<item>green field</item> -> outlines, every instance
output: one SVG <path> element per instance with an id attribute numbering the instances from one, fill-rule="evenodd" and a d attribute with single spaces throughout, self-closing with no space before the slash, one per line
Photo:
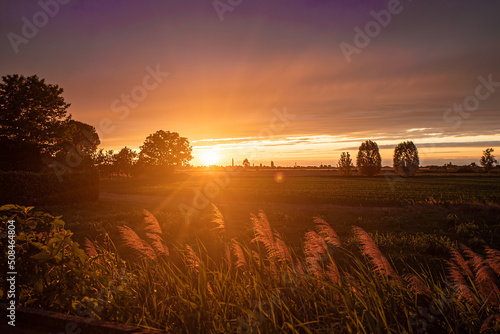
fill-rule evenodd
<path id="1" fill-rule="evenodd" d="M 117 224 L 135 225 L 144 207 L 154 213 L 174 243 L 178 240 L 177 234 L 187 219 L 179 207 L 194 209 L 191 219 L 196 221 L 205 214 L 209 203 L 213 203 L 220 209 L 226 220 L 226 227 L 231 236 L 244 237 L 249 235 L 250 214 L 255 214 L 262 210 L 268 215 L 271 224 L 293 245 L 298 245 L 303 234 L 313 227 L 313 217 L 321 217 L 333 226 L 339 235 L 349 237 L 353 225 L 359 226 L 374 234 L 383 250 L 395 258 L 407 262 L 408 258 L 429 259 L 428 255 L 447 256 L 450 245 L 465 244 L 475 249 L 487 245 L 497 248 L 500 244 L 500 177 L 484 176 L 421 176 L 407 179 L 383 176 L 372 178 L 355 177 L 345 178 L 318 171 L 283 171 L 283 182 L 276 182 L 275 177 L 276 172 L 263 171 L 242 173 L 200 172 L 179 173 L 164 179 L 151 180 L 130 178 L 108 179 L 101 181 L 101 202 L 65 206 L 47 207 L 48 211 L 63 215 L 77 235 L 96 235 L 106 229 L 113 231 Z"/>
<path id="2" fill-rule="evenodd" d="M 199 333 L 268 333 L 421 332 L 422 328 L 432 332 L 475 333 L 483 326 L 493 333 L 500 328 L 494 321 L 500 295 L 493 287 L 500 274 L 500 252 L 484 247 L 500 248 L 500 177 L 488 175 L 421 175 L 407 180 L 392 176 L 343 178 L 329 172 L 285 170 L 280 175 L 270 171 L 231 173 L 200 171 L 179 172 L 162 179 L 117 178 L 101 180 L 100 201 L 36 207 L 66 221 L 63 230 L 59 219 L 18 208 L 9 208 L 19 224 L 28 216 L 31 222 L 23 230 L 31 229 L 31 235 L 20 239 L 20 305 L 43 308 L 174 332 Z M 72 241 L 86 246 L 87 257 Z"/>
<path id="3" fill-rule="evenodd" d="M 413 178 L 402 178 L 389 173 L 387 177 L 382 176 L 373 178 L 357 177 L 346 178 L 332 175 L 327 172 L 291 172 L 283 171 L 281 172 L 212 173 L 194 172 L 176 175 L 172 180 L 145 181 L 130 179 L 107 180 L 102 183 L 102 190 L 117 193 L 163 196 L 169 197 L 173 194 L 180 197 L 190 197 L 198 190 L 205 194 L 204 187 L 211 187 L 221 179 L 220 194 L 212 198 L 217 201 L 250 201 L 267 203 L 326 204 L 334 204 L 356 206 L 398 206 L 431 200 L 449 203 L 500 203 L 500 177 L 462 176 L 421 176 Z M 274 180 L 276 173 L 282 173 L 283 179 L 280 183 Z"/>

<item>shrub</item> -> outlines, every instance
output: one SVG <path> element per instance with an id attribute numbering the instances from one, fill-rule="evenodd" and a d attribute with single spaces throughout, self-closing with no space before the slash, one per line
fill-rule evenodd
<path id="1" fill-rule="evenodd" d="M 2 188 L 0 191 L 0 203 L 13 203 L 33 205 L 46 204 L 72 203 L 97 200 L 99 192 L 99 178 L 98 173 L 94 170 L 88 171 L 78 171 L 64 174 L 61 182 L 55 173 L 40 173 L 17 171 L 0 172 L 0 183 Z"/>
<path id="2" fill-rule="evenodd" d="M 24 207 L 16 205 L 5 205 L 0 208 L 2 222 L 12 220 L 15 227 L 15 270 L 18 274 L 16 280 L 17 288 L 19 292 L 19 304 L 23 306 L 33 306 L 42 305 L 57 308 L 68 308 L 71 304 L 71 298 L 81 287 L 81 282 L 84 277 L 89 275 L 84 266 L 87 257 L 78 244 L 72 240 L 72 232 L 64 229 L 64 221 L 47 213 L 35 211 L 33 207 Z M 8 234 L 7 224 L 1 224 L 0 229 L 0 234 Z M 7 246 L 2 251 L 2 257 L 7 255 Z"/>

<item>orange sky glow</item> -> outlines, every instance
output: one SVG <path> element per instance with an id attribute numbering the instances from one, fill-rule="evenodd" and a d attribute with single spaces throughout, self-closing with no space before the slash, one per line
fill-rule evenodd
<path id="1" fill-rule="evenodd" d="M 156 1 L 105 3 L 94 1 L 70 3 L 61 7 L 59 13 L 16 53 L 6 38 L 0 52 L 0 72 L 4 75 L 16 73 L 27 75 L 35 74 L 62 87 L 73 118 L 94 125 L 101 138 L 101 148 L 118 150 L 125 146 L 138 149 L 148 135 L 158 130 L 174 131 L 187 138 L 193 146 L 192 166 L 206 164 L 205 152 L 213 150 L 220 158 L 210 160 L 219 165 L 240 164 L 246 157 L 254 164 L 290 166 L 297 165 L 336 165 L 341 152 L 348 151 L 354 159 L 361 142 L 370 138 L 380 146 L 384 165 L 392 165 L 393 147 L 402 141 L 413 140 L 418 146 L 422 165 L 478 162 L 483 150 L 488 147 L 498 148 L 500 141 L 500 60 L 498 1 L 473 2 L 460 0 L 453 3 L 422 1 L 401 1 L 401 12 L 348 61 L 339 45 L 344 42 L 354 45 L 355 27 L 363 27 L 374 18 L 371 12 L 387 9 L 387 1 L 328 2 L 324 1 L 272 2 L 244 2 L 221 19 L 211 3 L 183 4 Z M 21 17 L 31 15 L 40 9 L 36 3 L 20 1 L 2 5 L 2 33 L 20 32 L 22 25 Z"/>

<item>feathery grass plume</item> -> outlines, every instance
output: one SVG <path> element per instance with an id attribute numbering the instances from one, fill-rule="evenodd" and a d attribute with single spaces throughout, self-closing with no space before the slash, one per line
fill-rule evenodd
<path id="1" fill-rule="evenodd" d="M 341 242 L 340 239 L 336 233 L 330 225 L 324 220 L 318 217 L 314 217 L 313 220 L 316 225 L 316 228 L 318 232 L 318 234 L 322 236 L 326 242 L 333 245 L 334 246 L 341 246 Z"/>
<path id="2" fill-rule="evenodd" d="M 306 261 L 308 266 L 308 270 L 316 277 L 320 279 L 324 277 L 322 268 L 320 264 L 321 260 L 321 255 L 326 253 L 327 246 L 323 239 L 314 231 L 308 231 L 305 235 L 304 250 L 306 257 Z"/>
<path id="3" fill-rule="evenodd" d="M 471 263 L 475 272 L 477 272 L 485 263 L 483 257 L 476 253 L 466 246 L 462 244 L 461 243 L 461 247 L 462 249 L 464 254 L 469 258 L 469 262 Z"/>
<path id="4" fill-rule="evenodd" d="M 157 220 L 152 213 L 145 209 L 143 210 L 144 220 L 143 218 L 144 226 L 144 231 L 148 233 L 154 233 L 161 236 L 163 233 L 161 228 Z"/>
<path id="5" fill-rule="evenodd" d="M 240 244 L 238 243 L 233 239 L 231 242 L 232 244 L 233 253 L 234 253 L 236 257 L 236 261 L 235 264 L 236 268 L 242 267 L 246 269 L 247 267 L 248 269 L 248 264 L 242 248 Z"/>
<path id="6" fill-rule="evenodd" d="M 165 256 L 169 256 L 169 251 L 168 246 L 164 245 L 164 241 L 162 237 L 157 234 L 153 233 L 147 233 L 145 234 L 147 241 L 158 255 Z"/>
<path id="7" fill-rule="evenodd" d="M 201 262 L 199 258 L 191 247 L 187 244 L 186 243 L 186 248 L 188 251 L 186 258 L 186 262 L 187 262 L 189 268 L 190 268 L 198 273 L 199 271 L 199 267 Z"/>
<path id="8" fill-rule="evenodd" d="M 252 214 L 251 216 L 252 226 L 255 236 L 251 242 L 261 242 L 266 248 L 266 249 L 270 255 L 273 251 L 274 247 L 274 236 L 267 217 L 263 211 L 259 211 L 259 214 L 256 216 Z"/>
<path id="9" fill-rule="evenodd" d="M 474 276 L 467 262 L 460 253 L 459 251 L 452 247 L 450 251 L 451 255 L 452 261 L 454 261 L 458 266 L 465 274 L 471 278 L 475 277 Z"/>
<path id="10" fill-rule="evenodd" d="M 404 278 L 409 284 L 410 289 L 412 290 L 419 295 L 424 295 L 431 296 L 432 294 L 431 290 L 428 287 L 423 281 L 421 278 L 414 274 L 407 274 L 403 276 Z"/>
<path id="11" fill-rule="evenodd" d="M 126 248 L 130 250 L 138 259 L 143 259 L 156 260 L 156 253 L 148 243 L 140 238 L 135 231 L 131 228 L 127 226 L 123 225 L 118 227 L 119 234 L 122 241 L 122 245 Z"/>
<path id="12" fill-rule="evenodd" d="M 259 262 L 260 262 L 260 257 L 258 253 L 256 251 L 252 250 L 252 254 L 256 261 Z"/>
<path id="13" fill-rule="evenodd" d="M 286 262 L 293 264 L 293 259 L 291 255 L 291 253 L 288 247 L 279 233 L 280 232 L 274 232 L 275 240 L 273 247 L 273 254 L 279 261 Z"/>
<path id="14" fill-rule="evenodd" d="M 478 308 L 479 306 L 475 299 L 473 294 L 468 285 L 467 282 L 460 269 L 464 270 L 458 265 L 450 261 L 445 261 L 447 264 L 448 278 L 451 282 L 451 286 L 457 293 L 459 299 L 463 299 L 467 301 L 472 307 Z M 469 276 L 471 279 L 473 278 Z"/>
<path id="15" fill-rule="evenodd" d="M 500 325 L 500 314 L 497 313 L 490 316 L 485 320 L 481 326 L 480 331 L 480 333 L 482 333 L 490 329 L 497 330 L 499 329 Z"/>
<path id="16" fill-rule="evenodd" d="M 84 243 L 84 247 L 86 254 L 90 257 L 97 256 L 98 254 L 96 249 L 93 243 L 87 238 L 86 237 Z"/>
<path id="17" fill-rule="evenodd" d="M 211 203 L 211 222 L 216 226 L 212 229 L 216 229 L 221 232 L 225 232 L 225 223 L 224 218 L 218 207 Z"/>
<path id="18" fill-rule="evenodd" d="M 486 258 L 486 260 L 488 264 L 494 271 L 497 275 L 500 275 L 500 251 L 493 249 L 489 247 L 485 246 Z"/>
<path id="19" fill-rule="evenodd" d="M 398 277 L 395 271 L 392 267 L 387 259 L 381 252 L 373 240 L 366 231 L 359 227 L 355 226 L 353 228 L 356 237 L 361 244 L 361 250 L 364 255 L 369 257 L 371 261 L 374 266 L 374 271 L 384 275 L 396 278 Z"/>
<path id="20" fill-rule="evenodd" d="M 461 245 L 463 250 L 466 255 L 470 260 L 476 273 L 474 280 L 475 286 L 484 297 L 487 298 L 487 302 L 494 305 L 498 305 L 498 295 L 494 294 L 493 293 L 495 289 L 498 289 L 498 281 L 492 268 L 488 264 L 483 257 L 478 254 L 474 252 L 465 245 Z"/>
<path id="21" fill-rule="evenodd" d="M 165 256 L 169 256 L 169 250 L 167 246 L 166 246 L 162 237 L 163 233 L 161 228 L 157 220 L 151 212 L 145 209 L 143 211 L 144 218 L 143 219 L 143 229 L 145 238 L 148 243 L 158 255 Z"/>
<path id="22" fill-rule="evenodd" d="M 315 258 L 319 261 L 321 261 L 321 255 L 327 254 L 328 246 L 325 241 L 320 235 L 313 231 L 307 231 L 305 234 L 304 248 L 307 258 Z"/>

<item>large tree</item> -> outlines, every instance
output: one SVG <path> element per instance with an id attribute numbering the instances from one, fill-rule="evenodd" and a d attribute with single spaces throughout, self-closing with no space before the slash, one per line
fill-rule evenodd
<path id="1" fill-rule="evenodd" d="M 17 75 L 2 76 L 3 81 L 0 85 L 0 147 L 0 162 L 9 162 L 0 168 L 5 169 L 39 170 L 41 164 L 42 156 L 55 154 L 60 148 L 60 144 L 65 136 L 65 126 L 69 120 L 66 109 L 70 106 L 61 95 L 64 90 L 56 85 L 46 83 L 44 79 L 40 79 L 35 75 L 27 77 Z"/>
<path id="2" fill-rule="evenodd" d="M 418 151 L 416 145 L 411 141 L 407 141 L 398 144 L 395 148 L 394 152 L 393 161 L 393 166 L 395 171 L 400 175 L 406 177 L 414 176 L 417 171 L 419 167 L 419 160 Z"/>
<path id="3" fill-rule="evenodd" d="M 490 154 L 495 151 L 494 150 L 493 148 L 487 148 L 484 152 L 483 150 L 483 155 L 480 160 L 480 163 L 483 167 L 485 171 L 486 172 L 487 172 L 492 168 L 495 163 L 498 163 L 494 156 L 495 155 Z"/>
<path id="4" fill-rule="evenodd" d="M 82 169 L 92 167 L 94 162 L 93 157 L 97 150 L 100 140 L 95 128 L 88 124 L 73 120 L 68 120 L 64 126 L 64 138 L 57 145 L 59 150 L 56 154 L 56 160 L 66 165 L 71 168 Z"/>
<path id="5" fill-rule="evenodd" d="M 187 138 L 181 137 L 178 133 L 174 132 L 160 130 L 150 135 L 146 139 L 144 143 L 140 148 L 139 158 L 138 162 L 141 166 L 160 167 L 181 166 L 186 164 L 193 158 L 191 154 L 192 149 Z"/>
<path id="6" fill-rule="evenodd" d="M 357 156 L 357 166 L 360 174 L 369 176 L 373 176 L 379 173 L 381 169 L 381 158 L 378 146 L 375 141 L 367 140 L 360 145 Z"/>
<path id="7" fill-rule="evenodd" d="M 342 153 L 338 162 L 338 164 L 339 172 L 344 176 L 349 176 L 352 174 L 353 168 L 354 167 L 352 161 L 348 152 L 342 152 Z"/>

